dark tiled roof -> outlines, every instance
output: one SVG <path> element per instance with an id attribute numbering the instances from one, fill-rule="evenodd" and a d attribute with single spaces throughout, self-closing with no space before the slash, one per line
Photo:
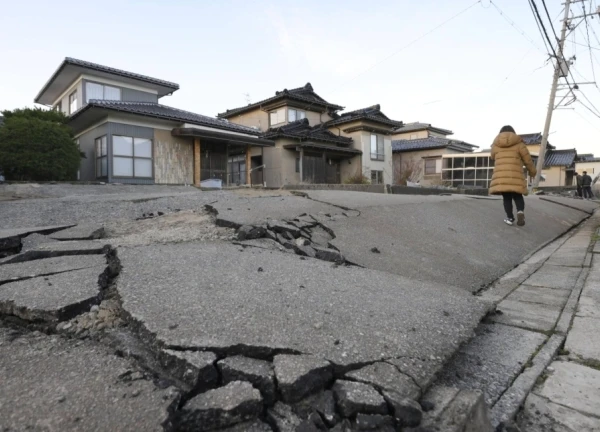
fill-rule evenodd
<path id="1" fill-rule="evenodd" d="M 479 148 L 477 146 L 461 141 L 444 138 L 434 137 L 427 138 L 410 140 L 392 140 L 392 152 L 401 152 L 425 150 L 443 148 L 450 148 L 456 150 L 467 152 L 472 152 L 474 148 Z"/>
<path id="2" fill-rule="evenodd" d="M 271 139 L 282 137 L 285 137 L 297 139 L 301 141 L 312 141 L 325 142 L 348 146 L 353 142 L 352 138 L 345 137 L 336 135 L 326 129 L 325 124 L 323 124 L 311 127 L 309 124 L 308 119 L 302 119 L 277 128 L 271 128 L 262 135 L 266 138 Z"/>
<path id="3" fill-rule="evenodd" d="M 261 135 L 259 130 L 229 122 L 227 120 L 210 117 L 178 109 L 157 103 L 147 102 L 132 102 L 101 100 L 90 100 L 89 103 L 72 115 L 71 119 L 75 118 L 85 111 L 95 107 L 123 112 L 150 117 L 210 127 L 230 131 L 255 135 Z"/>
<path id="4" fill-rule="evenodd" d="M 358 120 L 369 120 L 378 123 L 394 127 L 402 127 L 403 123 L 400 121 L 391 120 L 381 112 L 380 105 L 378 104 L 369 107 L 347 112 L 337 115 L 331 120 L 325 123 L 328 127 L 347 123 Z"/>
<path id="5" fill-rule="evenodd" d="M 520 136 L 525 144 L 528 145 L 537 145 L 541 144 L 542 140 L 542 133 L 530 133 L 528 134 L 520 134 Z M 547 150 L 551 150 L 555 149 L 555 146 L 551 145 L 548 141 L 547 146 Z"/>
<path id="6" fill-rule="evenodd" d="M 430 130 L 446 135 L 452 135 L 453 133 L 451 130 L 435 127 L 430 124 L 418 122 L 414 122 L 410 123 L 406 123 L 401 127 L 398 128 L 393 131 L 395 133 L 404 133 L 423 130 Z"/>
<path id="7" fill-rule="evenodd" d="M 330 111 L 336 111 L 344 109 L 344 107 L 334 104 L 328 102 L 315 93 L 311 84 L 307 83 L 305 86 L 288 90 L 277 91 L 274 96 L 252 104 L 242 107 L 225 110 L 227 111 L 216 116 L 226 118 L 252 110 L 262 105 L 274 102 L 279 100 L 288 99 L 297 101 L 307 103 L 316 107 L 323 107 Z"/>
<path id="8" fill-rule="evenodd" d="M 545 167 L 560 166 L 566 166 L 568 167 L 573 165 L 577 156 L 577 153 L 575 149 L 570 149 L 566 150 L 549 150 L 546 154 L 545 163 Z"/>

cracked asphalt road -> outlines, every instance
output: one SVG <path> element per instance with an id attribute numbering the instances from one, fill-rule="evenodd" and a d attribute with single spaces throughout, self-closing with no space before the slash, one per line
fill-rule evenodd
<path id="1" fill-rule="evenodd" d="M 2 335 L 0 361 L 0 381 L 9 383 L 0 396 L 0 429 L 135 430 L 138 420 L 144 430 L 243 427 L 281 429 L 279 422 L 334 426 L 321 397 L 300 409 L 279 404 L 272 408 L 254 391 L 229 394 L 241 384 L 226 386 L 215 362 L 234 355 L 265 362 L 259 372 L 236 369 L 236 378 L 258 384 L 284 374 L 291 389 L 302 394 L 285 394 L 289 400 L 302 399 L 307 393 L 329 394 L 335 381 L 361 376 L 365 395 L 383 391 L 380 382 L 419 382 L 423 393 L 441 367 L 471 335 L 490 306 L 470 293 L 518 264 L 524 256 L 586 218 L 587 212 L 550 202 L 528 199 L 529 219 L 539 218 L 540 223 L 519 231 L 501 226 L 499 232 L 488 227 L 502 210 L 496 200 L 474 200 L 467 197 L 410 197 L 340 192 L 308 192 L 309 198 L 271 191 L 200 191 L 184 187 L 47 185 L 35 187 L 0 186 L 0 196 L 10 195 L 13 200 L 0 202 L 1 237 L 11 237 L 31 249 L 0 261 L 0 328 Z M 341 265 L 292 253 L 298 249 L 281 250 L 285 238 L 253 248 L 233 243 L 236 226 L 266 224 L 269 219 L 290 222 L 302 215 L 307 215 L 333 233 L 331 243 L 355 266 Z M 42 227 L 75 224 L 78 241 L 54 241 Z M 35 409 L 54 406 L 61 380 L 74 397 L 67 410 Z M 193 362 L 193 356 L 172 357 L 175 352 L 200 352 L 211 361 Z M 383 360 L 394 366 L 376 368 L 377 373 L 358 371 Z M 281 353 L 291 355 L 285 369 L 272 359 Z M 120 383 L 120 369 L 129 368 L 125 375 L 135 374 L 137 379 Z M 381 406 L 385 413 L 382 425 L 401 421 Z M 81 382 L 98 394 L 81 393 L 74 383 Z M 305 354 L 315 359 L 315 369 L 300 361 Z M 209 402 L 203 392 L 214 387 L 217 399 Z M 48 391 L 33 392 L 35 381 Z M 27 389 L 28 403 L 23 403 L 21 388 Z M 305 229 L 306 238 L 312 240 L 312 228 Z M 406 379 L 393 379 L 385 374 L 402 375 Z M 30 334 L 33 328 L 48 334 Z M 398 394 L 413 394 L 398 387 Z M 104 238 L 93 240 L 102 231 Z"/>

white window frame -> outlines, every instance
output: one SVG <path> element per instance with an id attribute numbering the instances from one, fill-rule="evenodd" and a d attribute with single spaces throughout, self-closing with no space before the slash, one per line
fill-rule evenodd
<path id="1" fill-rule="evenodd" d="M 383 137 L 375 134 L 370 134 L 370 159 L 374 161 L 385 161 L 385 156 L 384 141 Z"/>
<path id="2" fill-rule="evenodd" d="M 120 178 L 143 179 L 154 179 L 154 169 L 153 158 L 154 154 L 153 150 L 153 141 L 152 139 L 137 137 L 122 135 L 112 135 L 111 140 L 112 152 L 113 174 L 113 178 Z M 132 159 L 132 176 L 126 176 L 114 175 L 114 161 L 115 157 L 120 158 L 125 158 Z M 119 137 L 130 138 L 132 147 L 131 150 L 131 156 L 127 155 L 119 154 L 115 154 L 113 143 L 114 136 Z M 151 164 L 151 176 L 136 176 L 135 171 L 135 164 L 136 160 L 149 160 Z M 137 156 L 135 153 L 135 139 L 140 140 L 149 141 L 150 145 L 150 157 L 144 156 Z"/>
<path id="3" fill-rule="evenodd" d="M 423 171 L 424 175 L 428 176 L 431 175 L 435 175 L 441 173 L 441 171 L 438 171 L 437 166 L 438 168 L 438 158 L 425 158 L 424 161 Z M 433 163 L 433 172 L 429 172 L 427 171 L 427 167 L 428 163 Z"/>
<path id="4" fill-rule="evenodd" d="M 76 90 L 70 94 L 69 97 L 69 114 L 73 114 L 76 110 L 77 112 L 77 98 L 78 100 L 77 90 Z"/>
<path id="5" fill-rule="evenodd" d="M 306 113 L 305 111 L 296 109 L 288 108 L 288 122 L 292 122 L 307 118 L 306 117 Z M 294 113 L 294 118 L 292 121 L 292 113 Z"/>
<path id="6" fill-rule="evenodd" d="M 286 123 L 286 117 L 285 109 L 283 108 L 279 108 L 279 109 L 272 111 L 269 112 L 269 120 L 270 126 L 273 126 L 282 124 Z M 278 121 L 274 122 L 273 123 L 273 115 L 275 115 Z"/>
<path id="7" fill-rule="evenodd" d="M 116 100 L 121 101 L 122 99 L 122 92 L 121 88 L 115 86 L 109 85 L 104 84 L 92 81 L 86 81 L 85 84 L 86 104 L 89 103 L 90 98 L 87 86 L 90 84 L 97 85 L 102 87 L 102 96 L 101 100 L 107 100 L 106 97 L 106 89 L 109 88 L 118 91 L 119 96 L 118 99 L 109 99 L 112 100 Z M 97 98 L 92 98 L 95 99 L 99 99 Z"/>

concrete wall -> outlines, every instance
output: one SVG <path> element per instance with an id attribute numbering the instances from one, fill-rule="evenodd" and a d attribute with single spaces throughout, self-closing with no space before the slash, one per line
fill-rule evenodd
<path id="1" fill-rule="evenodd" d="M 193 140 L 189 138 L 173 137 L 169 131 L 156 129 L 154 131 L 154 175 L 156 184 L 193 184 Z"/>
<path id="2" fill-rule="evenodd" d="M 96 171 L 95 164 L 96 160 L 95 147 L 95 139 L 108 134 L 108 123 L 105 123 L 87 131 L 78 137 L 80 150 L 87 158 L 81 159 L 80 168 L 80 176 L 79 180 L 84 181 L 92 181 L 96 180 Z"/>

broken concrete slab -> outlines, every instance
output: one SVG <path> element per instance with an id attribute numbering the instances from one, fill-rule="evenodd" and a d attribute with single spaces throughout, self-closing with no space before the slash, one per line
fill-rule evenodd
<path id="1" fill-rule="evenodd" d="M 16 316 L 26 321 L 35 322 L 44 321 L 53 323 L 70 319 L 82 312 L 87 311 L 92 305 L 100 303 L 101 299 L 99 280 L 106 269 L 106 265 L 91 267 L 86 269 L 69 271 L 44 277 L 40 277 L 4 284 L 0 290 L 0 314 Z"/>
<path id="2" fill-rule="evenodd" d="M 290 406 L 279 402 L 277 402 L 274 406 L 268 409 L 266 418 L 269 423 L 274 429 L 275 431 L 286 432 L 296 432 L 303 421 L 295 414 Z"/>
<path id="3" fill-rule="evenodd" d="M 573 321 L 571 329 L 568 333 L 564 348 L 571 353 L 583 359 L 600 361 L 600 319 L 576 316 Z"/>
<path id="4" fill-rule="evenodd" d="M 506 300 L 524 302 L 537 303 L 561 307 L 565 305 L 569 297 L 571 291 L 569 290 L 526 285 L 522 283 L 516 290 L 506 297 Z"/>
<path id="5" fill-rule="evenodd" d="M 264 227 L 260 226 L 244 225 L 239 228 L 237 232 L 237 237 L 239 241 L 248 240 L 258 239 L 266 236 L 266 231 L 267 231 Z"/>
<path id="6" fill-rule="evenodd" d="M 488 410 L 481 392 L 470 390 L 459 390 L 450 388 L 436 387 L 430 394 L 426 395 L 425 399 L 435 406 L 434 410 L 424 413 L 422 422 L 420 427 L 426 430 L 431 430 L 449 432 L 494 432 L 490 421 Z M 417 432 L 417 429 L 406 429 L 404 430 Z"/>
<path id="7" fill-rule="evenodd" d="M 64 240 L 94 240 L 103 238 L 105 235 L 105 231 L 104 227 L 96 224 L 78 224 L 76 226 L 50 234 L 49 236 L 51 239 L 63 241 Z"/>
<path id="8" fill-rule="evenodd" d="M 393 365 L 404 374 L 405 374 L 412 378 L 416 384 L 420 387 L 422 392 L 428 389 L 433 382 L 437 377 L 443 366 L 441 358 L 426 359 L 416 358 L 408 358 L 404 357 L 402 358 L 385 360 L 389 363 Z"/>
<path id="9" fill-rule="evenodd" d="M 523 432 L 546 432 L 552 430 L 558 432 L 569 432 L 573 431 L 582 432 L 594 432 L 600 430 L 600 418 L 585 415 L 575 410 L 540 397 L 532 392 L 527 398 L 522 411 L 517 418 L 517 423 Z"/>
<path id="10" fill-rule="evenodd" d="M 321 390 L 326 387 L 333 377 L 331 363 L 315 356 L 303 355 L 277 355 L 274 359 L 273 364 L 279 390 L 285 402 L 298 402 L 306 396 Z"/>
<path id="11" fill-rule="evenodd" d="M 368 414 L 377 414 L 386 415 L 388 411 L 387 405 L 382 395 L 375 390 L 375 388 L 367 384 L 342 380 L 337 380 L 333 386 L 332 390 L 335 396 L 336 402 L 341 414 L 347 418 L 351 417 L 359 413 Z"/>
<path id="12" fill-rule="evenodd" d="M 382 362 L 377 362 L 346 374 L 346 378 L 356 381 L 370 384 L 379 389 L 388 391 L 392 391 L 404 397 L 417 400 L 421 397 L 421 390 L 411 377 L 400 372 L 396 367 L 391 364 Z"/>
<path id="13" fill-rule="evenodd" d="M 234 381 L 247 381 L 260 391 L 266 404 L 270 405 L 274 403 L 276 399 L 276 390 L 273 367 L 271 363 L 266 361 L 240 356 L 233 356 L 221 360 L 216 364 L 219 370 L 224 384 Z"/>
<path id="14" fill-rule="evenodd" d="M 172 388 L 160 389 L 138 372 L 140 379 L 132 380 L 127 378 L 138 369 L 129 361 L 114 355 L 102 346 L 86 341 L 69 340 L 56 335 L 50 336 L 32 333 L 12 335 L 9 329 L 0 327 L 0 380 L 2 387 L 0 394 L 0 423 L 5 430 L 44 430 L 71 431 L 94 430 L 98 431 L 127 430 L 161 431 L 170 428 L 171 414 L 179 400 L 179 393 Z"/>
<path id="15" fill-rule="evenodd" d="M 489 320 L 498 323 L 542 331 L 549 331 L 553 329 L 561 313 L 561 307 L 541 304 L 508 300 L 503 300 L 497 307 L 499 312 L 488 317 Z"/>
<path id="16" fill-rule="evenodd" d="M 23 262 L 41 259 L 77 255 L 92 255 L 107 254 L 111 246 L 104 241 L 57 241 L 55 242 L 47 242 L 39 245 L 31 249 L 9 257 L 0 261 L 0 265 L 5 264 L 21 263 Z"/>
<path id="17" fill-rule="evenodd" d="M 365 414 L 359 413 L 356 417 L 354 424 L 354 428 L 359 431 L 368 431 L 389 432 L 393 432 L 397 431 L 395 422 L 393 417 L 385 415 L 375 414 Z"/>
<path id="18" fill-rule="evenodd" d="M 39 245 L 53 243 L 58 241 L 53 240 L 48 236 L 42 234 L 34 233 L 22 238 L 21 241 L 22 245 L 21 252 L 25 252 L 37 248 Z"/>
<path id="19" fill-rule="evenodd" d="M 548 399 L 554 403 L 568 407 L 587 415 L 596 416 L 600 413 L 600 370 L 594 369 L 574 363 L 568 362 L 553 362 L 550 366 L 555 370 L 539 387 L 534 390 L 534 394 Z"/>
<path id="20" fill-rule="evenodd" d="M 327 426 L 332 427 L 340 421 L 340 418 L 336 410 L 336 403 L 332 391 L 326 389 L 326 391 L 315 394 L 306 398 L 294 405 L 293 410 L 302 418 L 307 418 L 312 411 L 317 412 L 322 418 L 327 425 Z"/>
<path id="21" fill-rule="evenodd" d="M 67 225 L 58 225 L 42 226 L 30 227 L 18 228 L 0 229 L 0 239 L 4 239 L 13 237 L 17 237 L 21 238 L 33 233 L 44 234 L 50 234 L 62 230 L 73 227 L 75 224 L 69 224 Z"/>
<path id="22" fill-rule="evenodd" d="M 410 427 L 417 427 L 421 422 L 423 414 L 421 406 L 414 400 L 409 398 L 404 397 L 394 392 L 383 391 L 383 395 L 390 408 L 392 414 L 397 420 L 401 426 Z"/>
<path id="23" fill-rule="evenodd" d="M 211 390 L 194 397 L 186 403 L 178 415 L 177 424 L 177 430 L 199 432 L 228 427 L 258 417 L 262 410 L 262 399 L 258 390 L 254 389 L 250 383 L 246 382 L 234 381 L 221 388 Z"/>
<path id="24" fill-rule="evenodd" d="M 273 432 L 272 428 L 267 424 L 259 420 L 255 420 L 247 422 L 237 424 L 237 425 L 222 429 L 219 429 L 219 432 Z"/>
<path id="25" fill-rule="evenodd" d="M 526 285 L 533 286 L 571 290 L 574 286 L 581 271 L 581 268 L 572 268 L 547 264 L 545 264 L 535 273 L 524 282 Z"/>
<path id="26" fill-rule="evenodd" d="M 241 252 L 234 244 L 190 243 L 119 248 L 119 256 L 123 267 L 116 285 L 126 311 L 167 347 L 193 347 L 227 354 L 266 358 L 278 353 L 309 353 L 330 361 L 344 373 L 355 365 L 376 361 L 382 358 L 438 358 L 444 363 L 461 344 L 471 337 L 473 330 L 490 307 L 463 290 L 445 285 L 434 284 L 355 267 L 334 267 L 326 262 L 250 247 Z M 203 262 L 202 280 L 197 277 L 197 262 Z M 169 328 L 175 319 L 178 328 Z"/>
<path id="27" fill-rule="evenodd" d="M 17 280 L 55 274 L 77 270 L 101 266 L 102 265 L 106 266 L 106 258 L 102 256 L 88 255 L 86 256 L 56 257 L 12 264 L 6 264 L 0 265 L 0 284 L 5 284 Z"/>
<path id="28" fill-rule="evenodd" d="M 214 364 L 217 358 L 215 354 L 210 352 L 162 350 L 158 357 L 161 365 L 167 373 L 178 381 L 179 385 L 187 391 L 205 391 L 216 386 L 219 376 L 216 368 Z"/>
<path id="29" fill-rule="evenodd" d="M 216 222 L 222 226 L 237 227 L 244 225 L 260 225 L 268 219 L 277 220 L 291 220 L 303 214 L 310 214 L 322 212 L 333 214 L 342 212 L 343 210 L 327 204 L 319 203 L 305 198 L 294 196 L 284 196 L 262 197 L 251 199 L 235 196 L 232 194 L 221 194 L 218 201 L 211 204 L 211 208 L 217 213 Z"/>

